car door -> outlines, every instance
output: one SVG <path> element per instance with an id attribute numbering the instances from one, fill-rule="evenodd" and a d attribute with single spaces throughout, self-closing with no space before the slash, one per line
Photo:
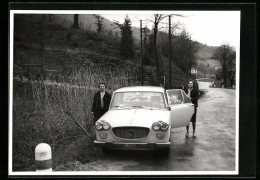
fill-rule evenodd
<path id="1" fill-rule="evenodd" d="M 171 126 L 172 128 L 176 128 L 185 126 L 189 125 L 191 119 L 194 112 L 194 106 L 189 99 L 184 91 L 180 89 L 173 89 L 169 90 L 166 90 L 167 97 L 169 105 L 171 108 Z"/>

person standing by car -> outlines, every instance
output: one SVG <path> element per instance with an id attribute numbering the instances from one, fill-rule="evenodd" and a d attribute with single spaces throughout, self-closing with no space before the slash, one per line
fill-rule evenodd
<path id="1" fill-rule="evenodd" d="M 194 103 L 194 113 L 191 119 L 193 130 L 193 136 L 195 139 L 196 135 L 196 131 L 195 133 L 196 127 L 196 118 L 198 103 L 198 99 L 199 93 L 197 87 L 199 86 L 196 86 L 196 82 L 194 80 L 190 79 L 189 81 L 188 79 L 188 89 L 185 90 L 185 91 L 187 95 L 190 99 L 192 103 L 193 105 Z M 189 137 L 189 126 L 186 126 L 187 134 L 186 132 L 186 137 Z"/>
<path id="2" fill-rule="evenodd" d="M 92 108 L 91 110 L 92 116 L 94 119 L 94 123 L 103 115 L 108 111 L 109 106 L 111 98 L 111 96 L 106 90 L 105 92 L 106 86 L 106 84 L 105 83 L 101 83 L 99 84 L 99 88 L 100 90 L 96 93 L 95 94 L 93 100 Z"/>

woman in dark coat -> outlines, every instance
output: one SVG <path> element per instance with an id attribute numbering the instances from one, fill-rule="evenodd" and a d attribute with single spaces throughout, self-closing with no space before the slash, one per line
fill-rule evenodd
<path id="1" fill-rule="evenodd" d="M 195 81 L 191 79 L 189 80 L 188 81 L 188 89 L 185 89 L 186 94 L 187 94 L 191 101 L 194 105 L 194 113 L 191 119 L 193 130 L 193 136 L 195 139 L 196 135 L 195 131 L 196 129 L 196 117 L 198 104 L 198 100 L 199 92 Z M 189 126 L 186 126 L 187 134 L 186 132 L 186 137 L 189 137 Z"/>
<path id="2" fill-rule="evenodd" d="M 97 92 L 94 96 L 93 100 L 92 109 L 91 111 L 94 117 L 94 123 L 103 115 L 108 111 L 109 106 L 111 98 L 111 95 L 107 92 L 105 91 L 106 85 L 105 83 L 100 83 L 99 86 L 100 91 Z"/>

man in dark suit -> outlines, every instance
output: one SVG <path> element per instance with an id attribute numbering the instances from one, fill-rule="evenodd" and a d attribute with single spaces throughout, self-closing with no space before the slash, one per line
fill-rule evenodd
<path id="1" fill-rule="evenodd" d="M 99 84 L 99 88 L 100 90 L 96 93 L 95 94 L 93 100 L 93 101 L 91 112 L 93 117 L 94 115 L 94 123 L 103 115 L 108 111 L 109 106 L 111 99 L 111 95 L 107 92 L 105 91 L 106 87 L 106 85 L 105 83 L 101 83 Z"/>
<path id="2" fill-rule="evenodd" d="M 194 105 L 194 113 L 191 119 L 193 130 L 193 136 L 195 139 L 196 135 L 195 131 L 196 129 L 196 117 L 198 104 L 198 100 L 199 92 L 197 88 L 199 86 L 197 86 L 195 81 L 191 79 L 189 80 L 188 81 L 188 89 L 185 89 L 186 94 L 187 94 L 191 101 Z M 186 132 L 186 137 L 189 137 L 189 126 L 186 126 L 187 134 Z"/>

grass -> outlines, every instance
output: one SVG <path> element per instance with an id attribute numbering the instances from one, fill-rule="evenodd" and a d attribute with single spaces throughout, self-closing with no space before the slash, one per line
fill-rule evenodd
<path id="1" fill-rule="evenodd" d="M 53 86 L 29 84 L 25 86 L 29 87 L 32 93 L 32 97 L 26 95 L 22 99 L 19 94 L 14 95 L 14 102 L 13 135 L 13 160 L 14 170 L 23 170 L 18 167 L 26 167 L 33 163 L 34 163 L 34 149 L 38 143 L 49 143 L 53 151 L 67 138 L 77 136 L 83 133 L 71 118 L 66 115 L 64 111 L 71 111 L 73 115 L 86 127 L 90 123 L 90 119 L 85 117 L 88 111 L 84 112 L 83 105 L 83 101 L 87 99 L 86 104 L 90 103 L 90 99 L 86 97 L 89 93 L 90 94 L 95 92 L 77 91 L 67 88 L 60 88 Z M 14 91 L 21 91 L 24 89 L 19 89 L 14 86 Z M 86 92 L 86 96 L 82 94 Z"/>

